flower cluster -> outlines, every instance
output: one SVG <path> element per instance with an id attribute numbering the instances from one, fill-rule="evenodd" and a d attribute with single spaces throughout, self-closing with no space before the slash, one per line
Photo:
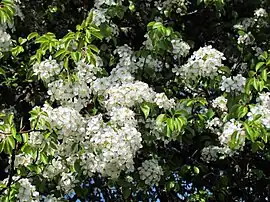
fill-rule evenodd
<path id="1" fill-rule="evenodd" d="M 179 39 L 173 39 L 175 40 L 171 40 L 171 42 L 173 49 L 172 53 L 174 54 L 174 59 L 176 59 L 182 57 L 186 57 L 188 55 L 190 48 L 189 44 Z"/>
<path id="2" fill-rule="evenodd" d="M 33 65 L 33 70 L 34 74 L 39 76 L 39 78 L 43 80 L 43 81 L 47 83 L 51 81 L 52 77 L 59 74 L 63 68 L 63 62 L 59 64 L 58 64 L 56 60 L 51 59 L 47 59 L 39 63 L 35 63 L 37 64 Z"/>
<path id="3" fill-rule="evenodd" d="M 106 9 L 102 9 L 100 8 L 98 9 L 94 9 L 93 12 L 94 15 L 93 22 L 95 25 L 99 26 L 103 23 L 107 22 L 106 15 L 107 10 Z"/>
<path id="4" fill-rule="evenodd" d="M 219 137 L 218 137 L 221 144 L 221 145 L 225 146 L 229 146 L 233 138 L 231 137 L 234 135 L 237 142 L 238 140 L 237 148 L 240 149 L 244 146 L 245 142 L 245 132 L 241 123 L 240 122 L 233 119 L 231 119 L 231 120 L 225 123 L 223 127 L 223 131 L 220 135 L 219 133 Z"/>
<path id="5" fill-rule="evenodd" d="M 247 32 L 249 33 L 246 33 L 242 35 L 239 36 L 237 40 L 237 43 L 240 45 L 246 45 L 244 46 L 252 45 L 254 42 L 254 36 L 250 33 L 252 32 Z"/>
<path id="6" fill-rule="evenodd" d="M 73 82 L 65 80 L 60 79 L 55 81 L 48 84 L 48 93 L 50 96 L 51 101 L 55 101 L 54 100 L 58 101 L 64 106 L 74 107 L 75 109 L 79 110 L 86 106 L 88 104 L 91 93 L 91 90 L 89 86 L 84 82 L 76 81 L 78 82 Z"/>
<path id="7" fill-rule="evenodd" d="M 118 128 L 114 128 L 108 125 L 107 125 L 97 133 L 92 135 L 90 141 L 94 150 L 99 151 L 95 158 L 95 162 L 93 166 L 99 172 L 105 176 L 109 176 L 112 178 L 117 178 L 122 170 L 129 171 L 134 171 L 134 165 L 133 159 L 137 151 L 142 147 L 141 143 L 142 139 L 141 140 L 141 135 L 137 130 L 137 129 L 133 127 L 128 125 Z M 86 164 L 86 168 L 91 164 Z"/>
<path id="8" fill-rule="evenodd" d="M 163 174 L 163 170 L 161 166 L 159 165 L 157 160 L 155 159 L 152 159 L 148 160 L 144 160 L 146 161 L 142 162 L 142 166 L 138 168 L 140 176 L 140 179 L 144 181 L 146 185 L 158 185 L 159 180 L 160 182 L 161 177 Z"/>
<path id="9" fill-rule="evenodd" d="M 155 1 L 155 5 L 158 9 L 159 10 L 165 14 L 166 14 L 170 13 L 174 11 L 179 14 L 183 15 L 184 14 L 188 11 L 187 10 L 188 1 L 184 0 L 168 0 L 162 1 L 158 0 L 160 1 Z"/>
<path id="10" fill-rule="evenodd" d="M 42 132 L 30 132 L 29 135 L 28 144 L 29 144 L 34 147 L 39 147 L 43 142 L 44 141 L 45 141 L 43 134 L 40 133 Z"/>
<path id="11" fill-rule="evenodd" d="M 100 65 L 102 65 L 102 63 L 97 65 L 97 66 L 91 65 L 93 64 L 88 64 L 82 61 L 78 61 L 80 62 L 77 62 L 76 67 L 77 76 L 79 80 L 79 81 L 84 82 L 88 84 L 92 84 L 92 82 L 96 79 L 96 75 L 102 71 L 102 69 L 98 66 Z"/>
<path id="12" fill-rule="evenodd" d="M 49 165 L 45 168 L 43 176 L 46 178 L 51 179 L 52 179 L 56 176 L 63 172 L 67 171 L 66 167 L 63 163 L 63 162 L 60 157 L 56 157 L 58 158 L 53 159 L 50 165 Z"/>
<path id="13" fill-rule="evenodd" d="M 215 119 L 209 120 L 207 121 L 206 128 L 210 129 L 211 132 L 218 134 L 220 130 L 220 128 L 221 128 L 223 124 L 221 120 L 217 117 L 213 118 Z"/>
<path id="14" fill-rule="evenodd" d="M 211 46 L 208 46 L 201 48 L 193 53 L 193 54 L 188 60 L 187 64 L 183 65 L 184 66 L 174 68 L 173 71 L 177 76 L 180 76 L 187 80 L 195 80 L 201 77 L 203 78 L 207 77 L 209 78 L 213 78 L 218 75 L 218 71 L 221 66 L 223 66 L 222 61 L 222 60 L 226 60 L 222 53 L 218 51 Z"/>
<path id="15" fill-rule="evenodd" d="M 20 185 L 18 192 L 16 196 L 19 201 L 24 202 L 39 202 L 39 192 L 36 191 L 36 187 L 31 184 L 29 180 L 30 179 L 22 179 L 18 182 Z"/>
<path id="16" fill-rule="evenodd" d="M 59 190 L 63 190 L 65 194 L 70 194 L 74 192 L 73 188 L 75 187 L 76 183 L 80 183 L 79 182 L 72 173 L 66 173 L 64 172 L 60 174 L 61 176 L 60 181 L 59 179 L 59 184 L 56 188 Z"/>
<path id="17" fill-rule="evenodd" d="M 244 77 L 240 74 L 237 75 L 232 77 L 228 77 L 222 76 L 222 79 L 220 88 L 221 90 L 226 92 L 229 93 L 233 91 L 239 93 L 240 93 L 244 92 L 244 88 L 246 83 L 246 78 Z"/>
<path id="18" fill-rule="evenodd" d="M 11 41 L 11 36 L 6 32 L 5 31 L 1 26 L 0 28 L 0 52 L 5 52 L 10 50 L 12 44 Z"/>
<path id="19" fill-rule="evenodd" d="M 222 111 L 225 112 L 227 111 L 227 100 L 224 96 L 220 96 L 218 97 L 212 101 L 212 106 L 215 108 L 217 108 Z"/>
<path id="20" fill-rule="evenodd" d="M 255 18 L 264 18 L 268 17 L 268 14 L 265 9 L 261 8 L 260 8 L 256 10 L 255 9 L 254 14 Z"/>
<path id="21" fill-rule="evenodd" d="M 260 116 L 259 120 L 260 120 L 263 125 L 267 128 L 270 128 L 270 93 L 268 92 L 266 93 L 261 93 L 257 99 L 257 104 L 253 106 L 250 106 L 250 112 L 247 114 L 249 118 L 249 120 L 253 120 L 256 116 Z"/>
<path id="22" fill-rule="evenodd" d="M 208 146 L 203 148 L 201 152 L 201 159 L 206 162 L 209 163 L 211 161 L 217 161 L 219 159 L 223 159 L 228 156 L 232 156 L 235 152 L 228 147 L 227 146 L 223 147 L 222 147 L 211 145 Z"/>
<path id="23" fill-rule="evenodd" d="M 164 128 L 166 125 L 167 124 L 163 123 L 158 124 L 156 120 L 153 118 L 147 118 L 146 120 L 142 119 L 138 121 L 144 125 L 146 129 L 149 129 L 149 132 L 147 134 L 152 136 L 156 138 L 155 139 L 159 140 L 163 140 L 164 142 L 165 138 L 163 134 Z"/>
<path id="24" fill-rule="evenodd" d="M 158 108 L 163 108 L 167 110 L 173 108 L 175 105 L 175 103 L 174 99 L 168 99 L 168 97 L 164 94 L 166 93 L 158 93 L 155 95 L 154 102 L 155 103 L 160 107 Z"/>
<path id="25" fill-rule="evenodd" d="M 58 138 L 60 139 L 67 138 L 71 138 L 75 136 L 79 141 L 81 137 L 77 135 L 85 132 L 85 121 L 84 119 L 78 111 L 72 108 L 63 107 L 61 106 L 57 108 L 53 108 L 46 104 L 45 104 L 42 110 L 47 113 L 46 122 L 48 122 L 51 127 L 57 130 L 59 135 Z"/>
<path id="26" fill-rule="evenodd" d="M 31 164 L 34 160 L 32 156 L 33 155 L 27 154 L 19 154 L 17 155 L 16 155 L 14 163 L 14 167 L 17 168 L 21 165 L 26 167 L 27 166 Z"/>
<path id="27" fill-rule="evenodd" d="M 106 97 L 105 105 L 107 109 L 109 109 L 115 106 L 120 106 L 131 107 L 135 105 L 135 103 L 141 103 L 145 101 L 153 102 L 153 101 L 155 97 L 154 91 L 150 88 L 149 88 L 148 84 L 138 81 L 134 81 L 136 82 L 125 83 L 119 86 L 117 85 L 113 86 L 105 91 L 105 99 Z"/>
<path id="28" fill-rule="evenodd" d="M 48 196 L 42 198 L 44 202 L 59 202 L 62 201 L 52 195 L 48 195 Z"/>

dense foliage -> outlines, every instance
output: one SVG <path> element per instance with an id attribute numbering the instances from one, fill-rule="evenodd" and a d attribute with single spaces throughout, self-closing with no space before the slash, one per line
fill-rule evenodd
<path id="1" fill-rule="evenodd" d="M 1 0 L 0 5 L 0 101 L 1 107 L 0 120 L 0 168 L 1 172 L 0 191 L 0 201 L 36 202 L 77 201 L 176 201 L 268 201 L 270 194 L 270 173 L 268 167 L 270 160 L 269 142 L 270 130 L 270 1 L 264 0 L 94 0 Z"/>

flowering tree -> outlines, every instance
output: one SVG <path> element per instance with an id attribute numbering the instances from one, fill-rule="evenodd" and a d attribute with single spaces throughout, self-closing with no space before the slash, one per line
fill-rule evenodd
<path id="1" fill-rule="evenodd" d="M 268 140 L 270 133 L 270 94 L 269 89 L 270 45 L 270 3 L 265 0 L 248 0 L 243 4 L 243 0 L 165 0 L 148 1 L 102 0 L 89 1 L 1 0 L 0 5 L 0 77 L 1 87 L 0 142 L 1 164 L 0 201 L 45 202 L 68 201 L 100 201 L 144 201 L 148 200 L 175 201 L 268 201 L 270 173 L 268 168 L 270 157 Z"/>

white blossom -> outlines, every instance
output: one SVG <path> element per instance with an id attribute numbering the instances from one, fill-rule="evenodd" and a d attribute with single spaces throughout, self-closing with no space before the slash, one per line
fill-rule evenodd
<path id="1" fill-rule="evenodd" d="M 160 182 L 161 177 L 163 174 L 163 170 L 161 166 L 159 165 L 157 160 L 155 159 L 151 159 L 149 160 L 145 160 L 142 164 L 142 166 L 138 168 L 140 176 L 140 179 L 144 181 L 146 185 L 158 185 L 159 180 Z"/>
<path id="2" fill-rule="evenodd" d="M 59 74 L 63 68 L 63 63 L 62 61 L 59 65 L 56 60 L 50 59 L 45 59 L 47 60 L 40 62 L 42 63 L 36 63 L 33 67 L 34 74 L 39 76 L 43 81 L 47 83 L 51 81 L 52 77 Z"/>
<path id="3" fill-rule="evenodd" d="M 61 172 L 61 177 L 58 183 L 58 186 L 56 188 L 59 190 L 63 190 L 65 194 L 66 193 L 68 194 L 74 192 L 73 188 L 75 187 L 76 183 L 80 182 L 74 178 L 76 177 L 71 173 L 67 173 L 63 172 L 62 174 Z"/>
<path id="4" fill-rule="evenodd" d="M 265 18 L 269 15 L 268 14 L 264 8 L 260 8 L 254 11 L 254 16 L 257 18 Z"/>
<path id="5" fill-rule="evenodd" d="M 220 96 L 218 97 L 212 101 L 212 106 L 215 108 L 217 108 L 224 112 L 227 111 L 227 100 L 224 96 Z"/>
<path id="6" fill-rule="evenodd" d="M 248 116 L 249 120 L 253 120 L 256 116 L 260 116 L 259 120 L 265 127 L 269 129 L 270 127 L 270 93 L 268 92 L 266 93 L 260 93 L 257 99 L 257 103 L 256 104 L 252 106 L 251 104 L 250 108 L 250 112 L 246 115 Z"/>
<path id="7" fill-rule="evenodd" d="M 183 66 L 174 68 L 173 71 L 176 75 L 181 77 L 185 79 L 187 81 L 192 80 L 196 80 L 200 77 L 205 78 L 213 78 L 218 75 L 218 70 L 222 65 L 223 67 L 222 60 L 226 60 L 222 53 L 211 47 L 213 46 L 208 46 L 201 48 L 197 51 L 194 52 L 192 56 L 188 59 L 188 62 L 184 65 Z"/>
<path id="8" fill-rule="evenodd" d="M 222 75 L 222 79 L 220 88 L 221 90 L 226 92 L 229 93 L 233 91 L 234 91 L 238 93 L 242 93 L 244 92 L 244 88 L 246 83 L 246 78 L 244 77 L 240 74 L 237 75 L 232 77 L 225 78 L 227 77 L 223 76 Z"/>
<path id="9" fill-rule="evenodd" d="M 231 119 L 231 120 L 225 123 L 223 127 L 223 131 L 220 135 L 219 133 L 219 137 L 218 137 L 221 144 L 221 145 L 225 146 L 229 146 L 229 145 L 232 140 L 232 136 L 235 132 L 235 137 L 238 142 L 239 142 L 237 146 L 236 144 L 236 148 L 240 149 L 244 146 L 245 142 L 245 132 L 241 123 L 240 122 L 233 119 Z"/>
<path id="10" fill-rule="evenodd" d="M 0 26 L 0 52 L 6 52 L 10 50 L 11 48 L 12 43 L 11 42 L 11 36 L 3 29 L 4 28 Z"/>
<path id="11" fill-rule="evenodd" d="M 179 57 L 184 57 L 188 55 L 190 48 L 189 44 L 179 39 L 175 39 L 171 41 L 171 43 L 173 47 L 173 51 L 172 51 L 175 56 L 174 57 L 176 60 Z"/>
<path id="12" fill-rule="evenodd" d="M 217 117 L 213 118 L 215 119 L 209 120 L 207 121 L 206 128 L 210 129 L 213 133 L 218 133 L 223 124 L 221 120 Z"/>
<path id="13" fill-rule="evenodd" d="M 223 147 L 222 147 L 211 145 L 208 146 L 203 148 L 201 152 L 201 159 L 206 162 L 208 163 L 212 161 L 217 161 L 219 159 L 223 159 L 228 156 L 232 156 L 235 152 L 228 147 L 227 146 Z"/>
<path id="14" fill-rule="evenodd" d="M 36 191 L 36 187 L 32 185 L 29 179 L 20 179 L 18 183 L 20 186 L 18 192 L 16 196 L 19 201 L 24 202 L 38 202 L 39 200 L 39 192 Z"/>

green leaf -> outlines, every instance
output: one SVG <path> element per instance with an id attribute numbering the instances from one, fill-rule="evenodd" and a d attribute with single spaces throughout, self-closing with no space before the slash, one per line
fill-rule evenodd
<path id="1" fill-rule="evenodd" d="M 164 25 L 160 22 L 155 22 L 152 27 L 154 29 L 161 29 L 163 26 Z"/>
<path id="2" fill-rule="evenodd" d="M 10 156 L 12 153 L 12 151 L 15 147 L 15 142 L 12 136 L 9 136 L 9 137 L 5 139 L 4 149 L 5 153 L 9 154 Z"/>
<path id="3" fill-rule="evenodd" d="M 227 73 L 229 76 L 231 73 L 231 71 L 229 67 L 225 66 L 222 66 L 218 69 L 221 70 L 223 72 Z"/>
<path id="4" fill-rule="evenodd" d="M 19 37 L 18 40 L 21 46 L 23 44 L 28 40 L 21 37 Z"/>
<path id="5" fill-rule="evenodd" d="M 179 131 L 181 131 L 182 127 L 183 126 L 181 121 L 177 118 L 174 119 L 174 124 L 175 128 Z"/>
<path id="6" fill-rule="evenodd" d="M 0 75 L 5 75 L 6 73 L 4 69 L 0 68 Z"/>
<path id="7" fill-rule="evenodd" d="M 17 46 L 13 48 L 12 49 L 11 51 L 13 56 L 16 56 L 23 52 L 24 52 L 24 48 L 21 46 Z"/>
<path id="8" fill-rule="evenodd" d="M 54 57 L 56 57 L 56 58 L 68 52 L 66 49 L 62 49 L 58 50 L 55 54 Z"/>
<path id="9" fill-rule="evenodd" d="M 255 140 L 255 134 L 252 128 L 246 123 L 244 123 L 244 127 L 248 135 L 247 138 L 248 136 L 249 140 L 251 140 L 253 143 Z"/>
<path id="10" fill-rule="evenodd" d="M 254 89 L 258 91 L 258 83 L 257 79 L 253 78 L 253 85 Z"/>
<path id="11" fill-rule="evenodd" d="M 22 143 L 23 141 L 22 135 L 17 133 L 16 133 L 14 137 L 19 143 Z"/>
<path id="12" fill-rule="evenodd" d="M 250 94 L 250 92 L 251 86 L 253 82 L 252 83 L 252 79 L 249 79 L 246 83 L 245 88 L 245 92 L 246 94 Z"/>
<path id="13" fill-rule="evenodd" d="M 13 125 L 13 121 L 14 115 L 13 114 L 9 114 L 8 117 L 7 122 L 9 125 Z"/>
<path id="14" fill-rule="evenodd" d="M 147 103 L 143 103 L 140 107 L 145 117 L 145 119 L 149 116 L 150 110 L 151 109 Z"/>
<path id="15" fill-rule="evenodd" d="M 103 39 L 103 34 L 101 33 L 102 31 L 93 27 L 90 27 L 89 29 L 91 34 L 97 38 L 101 40 Z M 105 33 L 109 32 L 109 35 L 107 36 L 111 35 L 111 31 L 109 26 L 105 25 L 105 27 L 101 25 L 101 28 L 103 28 L 103 31 L 107 32 Z"/>
<path id="16" fill-rule="evenodd" d="M 158 125 L 165 121 L 166 121 L 166 115 L 165 114 L 161 114 L 156 118 L 156 122 Z"/>
<path id="17" fill-rule="evenodd" d="M 169 126 L 167 125 L 166 129 L 166 133 L 167 137 L 171 137 L 171 135 L 172 131 L 171 131 Z"/>
<path id="18" fill-rule="evenodd" d="M 237 114 L 238 118 L 241 118 L 245 116 L 248 112 L 248 107 L 244 106 L 240 106 L 238 109 L 238 113 Z"/>
<path id="19" fill-rule="evenodd" d="M 46 154 L 42 153 L 40 155 L 40 159 L 44 164 L 48 164 L 48 158 Z"/>
<path id="20" fill-rule="evenodd" d="M 29 133 L 23 133 L 22 136 L 22 140 L 24 143 L 28 142 L 29 135 L 27 134 Z"/>
<path id="21" fill-rule="evenodd" d="M 69 57 L 68 57 L 66 58 L 65 58 L 64 62 L 64 66 L 67 70 L 69 66 Z"/>
<path id="22" fill-rule="evenodd" d="M 9 136 L 6 140 L 12 149 L 16 148 L 15 147 L 15 141 L 13 137 L 11 136 Z"/>
<path id="23" fill-rule="evenodd" d="M 32 156 L 33 152 L 33 148 L 27 144 L 24 144 L 21 149 L 24 153 L 29 154 L 31 154 Z"/>
<path id="24" fill-rule="evenodd" d="M 131 189 L 128 187 L 124 187 L 123 189 L 123 193 L 124 199 L 128 199 L 131 193 Z"/>
<path id="25" fill-rule="evenodd" d="M 94 52 L 99 53 L 99 50 L 95 45 L 91 44 L 87 46 L 89 47 L 87 48 L 89 48 L 94 51 Z"/>
<path id="26" fill-rule="evenodd" d="M 0 144 L 0 152 L 1 154 L 3 150 L 5 145 L 4 146 L 5 142 L 6 141 L 1 141 Z"/>
<path id="27" fill-rule="evenodd" d="M 93 11 L 92 9 L 89 13 L 87 18 L 85 22 L 86 22 L 86 26 L 87 26 L 92 23 L 93 19 Z"/>
<path id="28" fill-rule="evenodd" d="M 175 129 L 174 124 L 174 119 L 172 118 L 168 118 L 167 121 L 167 126 L 171 129 L 169 130 L 174 131 L 174 127 Z"/>
<path id="29" fill-rule="evenodd" d="M 265 69 L 263 69 L 261 73 L 261 76 L 264 81 L 267 81 L 267 70 Z"/>
<path id="30" fill-rule="evenodd" d="M 195 166 L 193 168 L 195 174 L 199 174 L 200 172 L 199 168 Z"/>
<path id="31" fill-rule="evenodd" d="M 266 63 L 264 62 L 261 62 L 257 63 L 255 68 L 256 72 Z"/>
<path id="32" fill-rule="evenodd" d="M 215 115 L 215 111 L 214 113 L 213 109 L 209 109 L 206 114 L 207 118 L 210 119 Z"/>
<path id="33" fill-rule="evenodd" d="M 81 52 L 77 52 L 79 51 L 75 52 L 72 52 L 71 55 L 72 59 L 76 62 L 77 62 L 81 59 L 82 55 Z"/>

